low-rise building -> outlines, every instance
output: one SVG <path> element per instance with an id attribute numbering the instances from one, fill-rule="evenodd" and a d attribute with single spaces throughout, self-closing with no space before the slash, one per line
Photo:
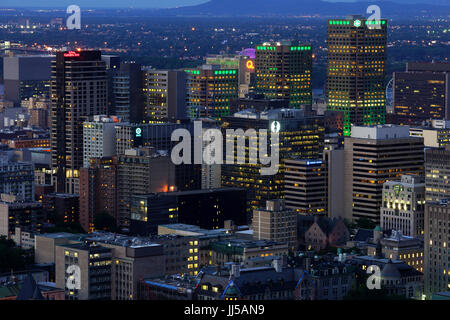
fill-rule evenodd
<path id="1" fill-rule="evenodd" d="M 349 239 L 350 235 L 349 231 L 344 222 L 343 219 L 339 218 L 330 219 L 325 217 L 320 217 L 316 216 L 313 223 L 305 233 L 305 247 L 309 250 L 314 250 L 318 251 L 324 249 L 328 247 L 335 247 L 340 245 L 344 245 Z"/>

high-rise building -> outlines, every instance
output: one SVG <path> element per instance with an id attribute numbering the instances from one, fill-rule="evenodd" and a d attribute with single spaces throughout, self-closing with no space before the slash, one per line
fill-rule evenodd
<path id="1" fill-rule="evenodd" d="M 327 81 L 326 87 L 327 95 L 327 109 L 344 112 L 344 135 L 349 137 L 352 125 L 376 125 L 385 123 L 386 110 L 385 87 L 386 52 L 387 30 L 387 20 L 383 19 L 377 20 L 370 20 L 357 16 L 349 16 L 345 19 L 335 20 L 328 20 Z"/>
<path id="2" fill-rule="evenodd" d="M 13 102 L 16 106 L 20 106 L 21 101 L 29 98 L 43 96 L 50 96 L 51 63 L 55 56 L 47 55 L 32 55 L 26 56 L 22 55 L 18 56 L 3 57 L 4 97 L 5 99 Z"/>
<path id="3" fill-rule="evenodd" d="M 0 157 L 0 194 L 8 194 L 16 196 L 21 201 L 25 201 L 27 202 L 34 201 L 34 167 L 33 163 L 12 161 L 6 157 Z"/>
<path id="4" fill-rule="evenodd" d="M 328 204 L 327 209 L 328 217 L 333 218 L 344 217 L 344 190 L 343 185 L 345 180 L 344 177 L 344 148 L 337 149 L 333 148 L 329 148 L 324 150 L 323 156 L 323 160 L 325 164 L 326 168 L 327 178 L 327 202 Z"/>
<path id="5" fill-rule="evenodd" d="M 273 129 L 279 133 L 279 164 L 278 172 L 274 175 L 261 175 L 261 168 L 266 166 L 260 163 L 250 164 L 248 158 L 253 153 L 258 154 L 262 142 L 249 143 L 247 137 L 245 143 L 249 146 L 244 152 L 246 160 L 244 164 L 237 164 L 238 156 L 236 148 L 234 148 L 234 164 L 223 163 L 222 168 L 222 187 L 233 187 L 246 188 L 248 192 L 248 209 L 252 210 L 264 207 L 266 200 L 284 198 L 284 184 L 285 160 L 291 158 L 307 159 L 320 157 L 323 150 L 323 142 L 324 130 L 322 117 L 313 116 L 305 116 L 304 110 L 292 109 L 274 109 L 263 112 L 245 111 L 236 113 L 232 116 L 225 117 L 222 129 L 225 142 L 232 144 L 236 139 L 236 134 L 227 134 L 226 129 L 241 129 L 245 131 L 249 129 L 259 130 L 264 129 L 268 131 L 267 150 L 268 154 L 270 149 L 270 133 Z M 233 159 L 226 159 L 226 162 Z"/>
<path id="6" fill-rule="evenodd" d="M 430 148 L 425 150 L 425 193 L 426 201 L 437 201 L 450 198 L 450 186 L 449 182 L 450 172 L 450 144 L 444 148 L 434 149 Z"/>
<path id="7" fill-rule="evenodd" d="M 143 148 L 139 149 L 132 149 L 126 150 L 124 155 L 118 155 L 117 195 L 118 205 L 118 222 L 120 226 L 126 227 L 129 223 L 132 195 L 136 195 L 147 194 L 155 192 L 167 192 L 176 190 L 175 179 L 175 170 L 169 156 L 160 154 L 149 148 Z"/>
<path id="8" fill-rule="evenodd" d="M 317 214 L 327 215 L 327 180 L 326 167 L 324 161 L 320 159 L 288 159 L 285 161 L 284 188 L 284 192 L 286 207 L 294 210 L 298 213 L 306 215 Z"/>
<path id="9" fill-rule="evenodd" d="M 172 133 L 177 129 L 186 129 L 193 135 L 193 123 L 187 120 L 186 121 L 168 122 L 145 124 L 134 124 L 122 122 L 120 123 L 116 123 L 116 151 L 117 155 L 124 154 L 125 150 L 142 146 L 147 146 L 155 148 L 157 150 L 166 150 L 170 152 L 173 146 L 174 146 L 178 143 L 171 140 Z"/>
<path id="10" fill-rule="evenodd" d="M 186 101 L 186 73 L 182 70 L 153 70 L 149 69 L 144 71 L 144 83 L 143 87 L 145 104 L 144 109 L 144 122 L 153 123 L 153 122 L 170 121 L 187 118 Z"/>
<path id="11" fill-rule="evenodd" d="M 57 192 L 79 193 L 79 170 L 83 165 L 83 122 L 93 115 L 106 114 L 108 103 L 107 96 L 108 92 L 107 87 L 108 82 L 105 63 L 101 58 L 101 51 L 70 51 L 66 52 L 58 52 L 52 64 L 51 99 L 51 132 L 52 154 L 52 167 L 56 170 L 55 183 Z"/>
<path id="12" fill-rule="evenodd" d="M 403 174 L 424 175 L 424 152 L 423 139 L 409 136 L 409 126 L 379 125 L 370 127 L 352 126 L 351 137 L 346 137 L 344 146 L 345 162 L 344 173 L 345 177 L 344 186 L 344 210 L 347 219 L 354 220 L 365 218 L 380 222 L 380 210 L 382 206 L 383 194 L 383 184 L 389 180 L 399 179 Z"/>
<path id="13" fill-rule="evenodd" d="M 297 246 L 297 211 L 290 209 L 285 206 L 284 200 L 279 199 L 277 200 L 268 200 L 266 203 L 266 208 L 261 208 L 253 212 L 252 228 L 253 230 L 253 237 L 258 240 L 264 239 L 282 243 L 287 243 L 291 250 L 295 250 Z"/>
<path id="14" fill-rule="evenodd" d="M 105 211 L 110 215 L 118 222 L 117 197 L 117 157 L 105 157 L 103 158 L 91 158 L 89 168 L 80 168 L 80 223 L 84 230 L 88 232 L 94 230 L 94 224 L 95 216 Z"/>
<path id="15" fill-rule="evenodd" d="M 108 71 L 111 87 L 110 92 L 112 95 L 110 98 L 111 106 L 108 114 L 113 114 L 119 117 L 125 122 L 140 123 L 143 121 L 144 111 L 143 78 L 143 73 L 141 70 L 141 65 L 133 62 L 122 62 L 119 68 L 113 69 Z"/>
<path id="16" fill-rule="evenodd" d="M 88 169 L 91 158 L 95 158 L 110 157 L 116 155 L 116 124 L 121 120 L 114 116 L 109 117 L 101 115 L 96 115 L 91 118 L 91 120 L 84 122 L 83 127 L 83 167 Z"/>
<path id="17" fill-rule="evenodd" d="M 383 230 L 392 230 L 401 231 L 403 235 L 413 237 L 423 236 L 424 232 L 424 218 L 425 196 L 425 185 L 423 176 L 401 175 L 401 181 L 389 181 L 383 184 L 383 198 L 381 211 L 380 224 Z"/>
<path id="18" fill-rule="evenodd" d="M 185 70 L 187 77 L 187 106 L 189 117 L 193 118 L 210 117 L 219 120 L 230 114 L 230 109 L 232 104 L 238 97 L 238 69 L 222 69 L 216 65 L 204 65 L 198 68 Z"/>
<path id="19" fill-rule="evenodd" d="M 300 108 L 303 104 L 312 109 L 312 53 L 311 46 L 306 44 L 300 44 L 288 41 L 283 42 L 265 43 L 256 46 L 255 66 L 256 72 L 256 79 L 255 92 L 264 94 L 266 98 L 273 99 L 280 99 L 289 100 L 289 106 L 293 108 Z"/>
<path id="20" fill-rule="evenodd" d="M 402 123 L 409 124 L 421 124 L 422 121 L 430 119 L 443 119 L 450 120 L 450 104 L 449 100 L 450 96 L 450 63 L 442 62 L 412 62 L 406 64 L 406 71 L 402 72 L 394 72 L 393 95 L 395 117 Z"/>
<path id="21" fill-rule="evenodd" d="M 449 291 L 450 287 L 449 252 L 448 246 L 450 237 L 450 229 L 448 225 L 450 220 L 450 202 L 447 198 L 438 202 L 427 201 L 425 208 L 425 225 L 424 270 L 424 287 L 427 298 L 433 293 L 444 291 Z"/>
<path id="22" fill-rule="evenodd" d="M 247 95 L 253 91 L 255 83 L 255 59 L 251 57 L 249 53 L 244 51 L 238 54 L 230 54 L 208 55 L 206 58 L 206 64 L 213 65 L 219 65 L 223 69 L 238 69 L 239 96 L 240 98 L 244 98 Z"/>

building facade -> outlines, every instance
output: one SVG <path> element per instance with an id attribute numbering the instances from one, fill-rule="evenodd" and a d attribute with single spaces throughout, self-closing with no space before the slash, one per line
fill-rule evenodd
<path id="1" fill-rule="evenodd" d="M 347 219 L 352 220 L 367 218 L 379 223 L 383 197 L 383 184 L 388 181 L 398 179 L 404 174 L 423 175 L 424 169 L 424 147 L 422 138 L 410 137 L 409 132 L 409 127 L 405 126 L 384 125 L 380 126 L 363 127 L 353 126 L 351 137 L 345 137 L 345 164 L 344 171 L 345 179 L 344 186 L 345 190 L 344 207 Z"/>
<path id="2" fill-rule="evenodd" d="M 358 16 L 350 16 L 345 19 L 335 20 L 328 20 L 327 57 L 327 110 L 344 111 L 344 125 L 343 132 L 345 136 L 350 136 L 352 125 L 375 125 L 384 124 L 386 112 L 385 85 L 387 30 L 387 20 L 383 19 L 377 20 L 371 20 Z"/>
<path id="3" fill-rule="evenodd" d="M 51 132 L 52 166 L 56 171 L 54 183 L 57 192 L 74 193 L 79 193 L 79 170 L 83 165 L 83 123 L 90 116 L 102 114 L 107 114 L 108 100 L 108 81 L 105 62 L 101 60 L 101 51 L 69 51 L 67 52 L 58 52 L 52 64 L 51 97 Z"/>

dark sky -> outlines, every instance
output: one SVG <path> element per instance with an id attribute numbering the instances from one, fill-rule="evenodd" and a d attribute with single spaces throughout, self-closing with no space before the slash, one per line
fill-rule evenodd
<path id="1" fill-rule="evenodd" d="M 104 8 L 111 7 L 141 7 L 154 8 L 182 6 L 198 4 L 203 2 L 207 2 L 207 0 L 93 0 L 23 0 L 0 0 L 0 7 L 47 7 L 45 8 L 53 7 L 57 8 L 66 7 L 73 4 L 78 5 L 82 8 L 84 7 L 100 7 Z"/>

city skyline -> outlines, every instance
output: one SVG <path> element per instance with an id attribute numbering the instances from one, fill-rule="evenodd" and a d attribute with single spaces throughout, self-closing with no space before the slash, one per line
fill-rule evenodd
<path id="1" fill-rule="evenodd" d="M 448 59 L 448 17 L 443 17 L 438 5 L 422 11 L 423 5 L 382 2 L 370 7 L 361 0 L 352 4 L 303 1 L 305 15 L 292 17 L 299 2 L 263 0 L 253 12 L 250 1 L 214 0 L 205 5 L 163 10 L 94 9 L 68 22 L 63 10 L 0 9 L 0 182 L 0 300 L 66 300 L 67 305 L 88 301 L 177 301 L 167 309 L 162 303 L 155 308 L 182 316 L 204 315 L 209 316 L 265 315 L 279 307 L 279 303 L 269 305 L 267 301 L 287 301 L 287 308 L 308 306 L 308 301 L 412 300 L 450 300 L 450 259 L 449 252 L 450 200 L 450 63 Z M 204 305 L 212 300 L 228 303 L 225 308 Z M 394 15 L 385 17 L 383 12 L 395 6 Z M 422 14 L 401 18 L 419 10 Z"/>

